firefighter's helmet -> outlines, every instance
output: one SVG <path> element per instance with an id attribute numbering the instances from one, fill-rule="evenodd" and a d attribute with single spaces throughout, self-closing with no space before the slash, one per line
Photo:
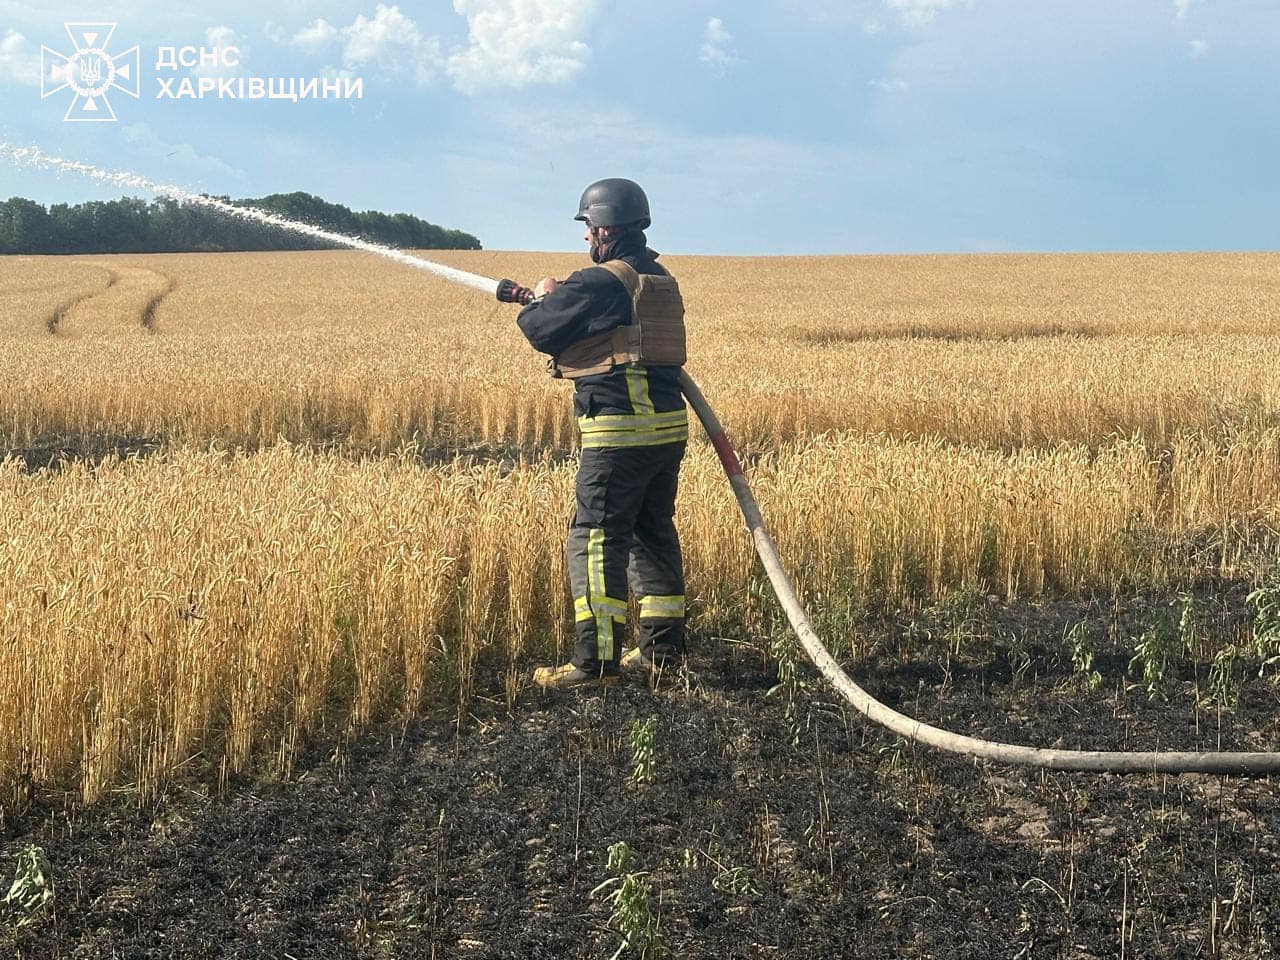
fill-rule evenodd
<path id="1" fill-rule="evenodd" d="M 620 178 L 610 178 L 597 181 L 586 188 L 580 200 L 578 215 L 573 219 L 586 222 L 593 227 L 621 226 L 634 224 L 640 229 L 647 229 L 651 224 L 648 200 L 642 188 L 631 180 Z"/>

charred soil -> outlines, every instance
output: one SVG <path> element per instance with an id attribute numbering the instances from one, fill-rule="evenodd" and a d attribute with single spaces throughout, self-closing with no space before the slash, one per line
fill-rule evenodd
<path id="1" fill-rule="evenodd" d="M 1271 957 L 1280 938 L 1280 791 L 1271 780 L 1186 776 L 1071 775 L 995 767 L 915 748 L 870 725 L 835 701 L 804 666 L 790 691 L 776 689 L 777 668 L 754 646 L 703 638 L 686 673 L 666 677 L 655 692 L 637 680 L 602 692 L 524 693 L 510 713 L 497 699 L 478 698 L 460 723 L 452 711 L 374 730 L 347 745 L 314 744 L 287 782 L 242 781 L 218 795 L 195 780 L 144 811 L 122 799 L 86 810 L 40 802 L 7 826 L 0 847 L 5 887 L 19 852 L 34 843 L 49 856 L 56 893 L 52 908 L 20 928 L 14 911 L 0 928 L 0 952 L 21 957 L 609 958 L 621 943 L 610 905 L 592 891 L 609 877 L 607 848 L 625 840 L 649 889 L 647 909 L 671 957 Z M 1088 690 L 1066 655 L 996 644 L 974 661 L 894 658 L 892 632 L 856 672 L 876 695 L 921 718 L 982 736 L 1027 743 L 1112 749 L 1270 749 L 1280 741 L 1276 690 L 1268 681 L 1248 681 L 1231 711 L 1196 706 L 1203 670 L 1176 670 L 1164 701 L 1135 686 L 1121 650 L 1099 650 L 1100 683 Z M 652 784 L 633 782 L 632 723 L 656 715 Z M 1080 612 L 1060 606 L 1021 610 L 1016 622 L 1048 634 Z"/>

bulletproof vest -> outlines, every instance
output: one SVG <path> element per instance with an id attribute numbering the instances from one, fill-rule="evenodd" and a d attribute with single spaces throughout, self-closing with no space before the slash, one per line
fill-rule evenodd
<path id="1" fill-rule="evenodd" d="M 687 359 L 683 301 L 676 280 L 671 276 L 642 274 L 621 260 L 611 260 L 597 265 L 611 273 L 624 284 L 632 298 L 632 322 L 601 334 L 586 338 L 571 345 L 550 362 L 552 376 L 571 379 L 608 372 L 617 366 L 635 362 L 663 366 L 683 366 Z"/>

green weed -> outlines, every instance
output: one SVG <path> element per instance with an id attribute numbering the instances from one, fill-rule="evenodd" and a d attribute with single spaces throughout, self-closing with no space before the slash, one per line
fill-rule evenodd
<path id="1" fill-rule="evenodd" d="M 616 960 L 629 950 L 635 951 L 642 960 L 659 960 L 670 954 L 662 941 L 658 918 L 653 915 L 650 905 L 652 890 L 647 872 L 629 872 L 634 853 L 624 841 L 620 841 L 609 846 L 607 868 L 612 875 L 590 892 L 592 897 L 601 899 L 611 906 L 610 926 L 621 938 L 622 942 L 610 960 Z"/>

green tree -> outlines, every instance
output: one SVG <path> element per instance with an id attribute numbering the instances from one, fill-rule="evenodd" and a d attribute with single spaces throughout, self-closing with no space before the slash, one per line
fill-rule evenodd
<path id="1" fill-rule="evenodd" d="M 137 198 L 54 205 L 48 209 L 30 200 L 15 197 L 0 205 L 0 253 L 63 254 L 299 250 L 333 248 L 334 244 L 244 218 L 227 215 L 201 206 L 163 198 L 148 202 Z M 377 211 L 352 212 L 349 208 L 301 191 L 240 201 L 216 197 L 228 203 L 252 206 L 344 235 L 352 235 L 397 248 L 430 247 L 480 250 L 478 238 L 461 231 L 448 230 L 406 213 L 387 214 Z"/>

